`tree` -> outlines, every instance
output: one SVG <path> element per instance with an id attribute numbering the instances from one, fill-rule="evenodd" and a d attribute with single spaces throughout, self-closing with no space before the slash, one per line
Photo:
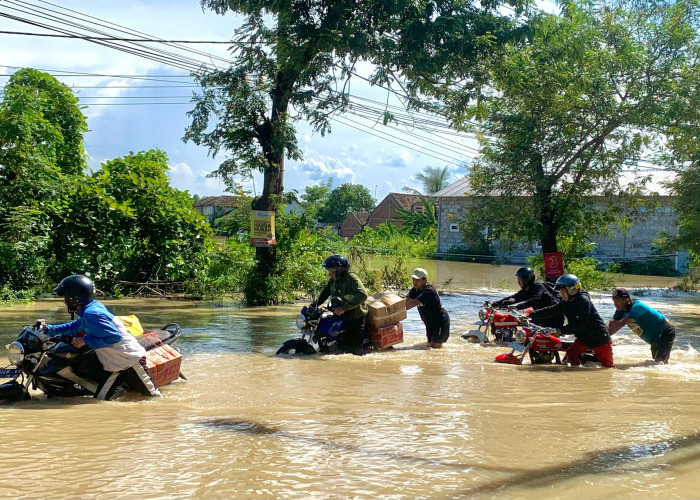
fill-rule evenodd
<path id="1" fill-rule="evenodd" d="M 52 231 L 55 221 L 61 218 L 60 206 L 75 178 L 81 175 L 86 165 L 82 134 L 87 131 L 86 120 L 78 105 L 78 101 L 69 88 L 47 74 L 27 67 L 14 73 L 5 87 L 3 100 L 0 104 L 0 275 L 16 290 L 30 288 L 43 280 L 52 258 Z"/>
<path id="2" fill-rule="evenodd" d="M 306 186 L 304 192 L 301 196 L 302 201 L 301 204 L 304 214 L 311 218 L 318 218 L 325 213 L 329 195 L 331 191 L 332 185 L 331 181 L 329 178 L 328 180 L 317 185 Z"/>
<path id="3" fill-rule="evenodd" d="M 422 194 L 431 195 L 443 189 L 449 185 L 449 180 L 451 176 L 448 165 L 442 168 L 426 166 L 421 173 L 417 173 L 414 177 L 415 180 L 419 181 L 422 187 L 421 191 L 409 187 L 403 189 L 414 194 Z"/>
<path id="4" fill-rule="evenodd" d="M 679 217 L 679 229 L 677 235 L 666 235 L 665 246 L 674 249 L 686 249 L 690 252 L 694 262 L 700 261 L 700 163 L 699 158 L 684 167 L 676 167 L 678 171 L 677 178 L 668 184 L 675 198 L 673 205 Z"/>
<path id="5" fill-rule="evenodd" d="M 326 209 L 321 218 L 324 222 L 341 222 L 352 212 L 370 212 L 374 209 L 376 202 L 367 188 L 358 184 L 345 183 L 334 189 L 329 193 Z"/>
<path id="6" fill-rule="evenodd" d="M 435 198 L 425 198 L 421 197 L 420 200 L 422 204 L 422 211 L 414 212 L 402 209 L 397 209 L 401 215 L 396 219 L 402 222 L 402 230 L 412 235 L 427 239 L 436 235 L 437 227 L 437 221 L 435 211 Z"/>
<path id="7" fill-rule="evenodd" d="M 65 202 L 62 223 L 57 225 L 54 240 L 60 250 L 54 272 L 57 277 L 76 272 L 89 273 L 99 287 L 106 291 L 115 287 L 115 281 L 145 282 L 150 281 L 183 281 L 193 279 L 204 271 L 209 262 L 209 253 L 212 249 L 211 229 L 202 216 L 194 210 L 189 193 L 171 187 L 167 176 L 168 158 L 162 150 L 148 150 L 104 162 L 101 169 L 83 180 Z"/>
<path id="8" fill-rule="evenodd" d="M 609 224 L 625 225 L 630 220 L 623 201 L 633 205 L 639 198 L 646 179 L 641 172 L 635 184 L 624 188 L 619 179 L 624 168 L 637 162 L 645 152 L 654 147 L 658 132 L 670 122 L 668 107 L 675 104 L 678 95 L 692 92 L 698 69 L 698 3 L 694 0 L 681 0 L 670 4 L 652 1 L 631 10 L 589 2 L 564 2 L 562 16 L 542 14 L 531 21 L 532 39 L 528 45 L 511 47 L 503 58 L 494 60 L 491 69 L 493 92 L 469 108 L 469 112 L 456 120 L 475 117 L 484 121 L 476 130 L 480 137 L 482 155 L 471 171 L 471 187 L 482 203 L 470 212 L 465 222 L 468 229 L 490 224 L 495 238 L 507 243 L 540 241 L 544 252 L 557 251 L 557 236 L 567 234 L 581 238 L 606 230 Z M 598 210 L 590 200 L 593 195 L 608 197 L 608 210 Z"/>
<path id="9" fill-rule="evenodd" d="M 329 116 L 347 107 L 349 92 L 348 82 L 358 62 L 366 60 L 378 65 L 370 80 L 378 84 L 391 84 L 402 74 L 409 80 L 408 87 L 414 91 L 458 84 L 472 93 L 478 86 L 478 65 L 503 41 L 517 32 L 511 19 L 496 14 L 501 1 L 473 3 L 460 0 L 402 0 L 391 2 L 380 0 L 292 0 L 284 2 L 273 0 L 202 0 L 202 5 L 222 15 L 230 11 L 246 17 L 232 45 L 234 61 L 230 68 L 198 76 L 203 91 L 195 99 L 195 107 L 190 113 L 192 122 L 184 138 L 208 147 L 212 156 L 224 151 L 229 155 L 212 174 L 229 182 L 237 175 L 247 175 L 256 170 L 264 173 L 263 194 L 252 203 L 255 210 L 276 210 L 284 190 L 283 182 L 285 159 L 301 160 L 293 120 L 306 120 L 322 135 L 330 130 Z M 245 299 L 252 304 L 266 303 L 270 294 L 255 292 L 277 268 L 275 247 L 258 247 L 256 251 L 257 275 L 251 278 L 258 284 Z M 518 6 L 520 1 L 505 2 Z"/>

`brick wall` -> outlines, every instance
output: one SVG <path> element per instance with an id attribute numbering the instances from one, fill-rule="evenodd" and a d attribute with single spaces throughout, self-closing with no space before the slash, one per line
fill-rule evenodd
<path id="1" fill-rule="evenodd" d="M 381 224 L 400 215 L 398 211 L 395 202 L 389 197 L 385 197 L 372 212 L 368 220 L 368 225 L 373 228 L 375 228 L 380 224 Z M 397 221 L 392 222 L 399 227 L 401 223 Z"/>
<path id="2" fill-rule="evenodd" d="M 358 234 L 362 231 L 362 227 L 363 227 L 356 217 L 352 216 L 348 216 L 341 226 L 340 231 L 340 236 L 348 238 L 352 238 L 353 236 Z"/>

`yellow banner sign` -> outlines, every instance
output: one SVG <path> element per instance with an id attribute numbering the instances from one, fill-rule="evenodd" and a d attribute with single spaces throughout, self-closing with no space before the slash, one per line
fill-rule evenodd
<path id="1" fill-rule="evenodd" d="M 252 212 L 250 241 L 253 246 L 270 246 L 276 244 L 275 235 L 275 211 L 266 211 L 254 210 Z"/>

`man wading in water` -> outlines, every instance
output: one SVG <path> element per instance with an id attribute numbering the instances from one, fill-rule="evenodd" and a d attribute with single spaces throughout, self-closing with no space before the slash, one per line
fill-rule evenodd
<path id="1" fill-rule="evenodd" d="M 422 268 L 417 268 L 412 272 L 413 287 L 409 292 L 406 302 L 406 310 L 417 306 L 420 316 L 426 327 L 427 340 L 430 347 L 435 348 L 441 348 L 443 343 L 447 341 L 450 331 L 450 319 L 446 310 L 441 306 L 441 302 L 438 294 L 433 285 L 427 283 L 428 272 Z"/>

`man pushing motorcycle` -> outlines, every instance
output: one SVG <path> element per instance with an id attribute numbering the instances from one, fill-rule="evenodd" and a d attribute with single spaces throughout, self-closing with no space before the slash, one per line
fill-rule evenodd
<path id="1" fill-rule="evenodd" d="M 546 286 L 541 282 L 536 280 L 535 271 L 529 267 L 521 267 L 515 273 L 520 289 L 517 293 L 492 303 L 492 306 L 498 308 L 507 305 L 509 311 L 516 309 L 523 310 L 531 307 L 534 309 L 541 309 L 552 306 L 562 301 L 561 295 L 554 289 L 550 289 L 551 285 Z M 549 316 L 541 319 L 539 325 L 544 327 L 559 328 L 564 325 L 564 317 L 562 313 L 557 315 Z"/>
<path id="2" fill-rule="evenodd" d="M 603 367 L 615 368 L 613 358 L 611 338 L 607 327 L 594 306 L 587 292 L 582 291 L 580 281 L 574 274 L 566 274 L 558 278 L 554 286 L 561 293 L 563 300 L 555 305 L 532 311 L 529 316 L 532 321 L 537 324 L 542 324 L 542 319 L 563 314 L 567 317 L 568 324 L 557 329 L 557 335 L 573 333 L 575 340 L 566 352 L 570 365 L 578 367 L 581 363 L 579 356 L 589 349 L 593 350 Z"/>
<path id="3" fill-rule="evenodd" d="M 366 321 L 368 313 L 368 308 L 365 303 L 368 294 L 363 284 L 358 276 L 350 270 L 350 266 L 346 258 L 338 254 L 327 257 L 321 265 L 328 271 L 329 280 L 318 298 L 318 303 L 322 304 L 330 297 L 339 297 L 343 302 L 332 310 L 334 314 L 342 317 L 346 332 L 339 342 L 339 347 L 342 351 L 358 355 L 363 355 L 362 338 L 362 333 L 366 326 Z"/>
<path id="4" fill-rule="evenodd" d="M 611 335 L 616 333 L 625 325 L 651 346 L 651 353 L 655 362 L 667 364 L 676 334 L 675 327 L 666 317 L 640 300 L 633 300 L 628 290 L 624 288 L 618 288 L 613 291 L 612 298 L 616 310 L 613 317 L 607 325 Z"/>
<path id="5" fill-rule="evenodd" d="M 153 383 L 146 369 L 146 351 L 127 330 L 123 322 L 112 314 L 103 304 L 95 299 L 95 288 L 91 279 L 83 275 L 72 275 L 63 279 L 52 291 L 63 298 L 69 312 L 77 314 L 78 318 L 71 322 L 58 325 L 47 325 L 44 319 L 37 320 L 36 325 L 53 337 L 62 336 L 69 337 L 64 340 L 79 349 L 86 345 L 95 351 L 104 371 L 98 382 L 95 398 L 109 400 L 121 382 L 125 382 L 133 389 L 150 396 L 160 396 L 160 393 Z"/>

